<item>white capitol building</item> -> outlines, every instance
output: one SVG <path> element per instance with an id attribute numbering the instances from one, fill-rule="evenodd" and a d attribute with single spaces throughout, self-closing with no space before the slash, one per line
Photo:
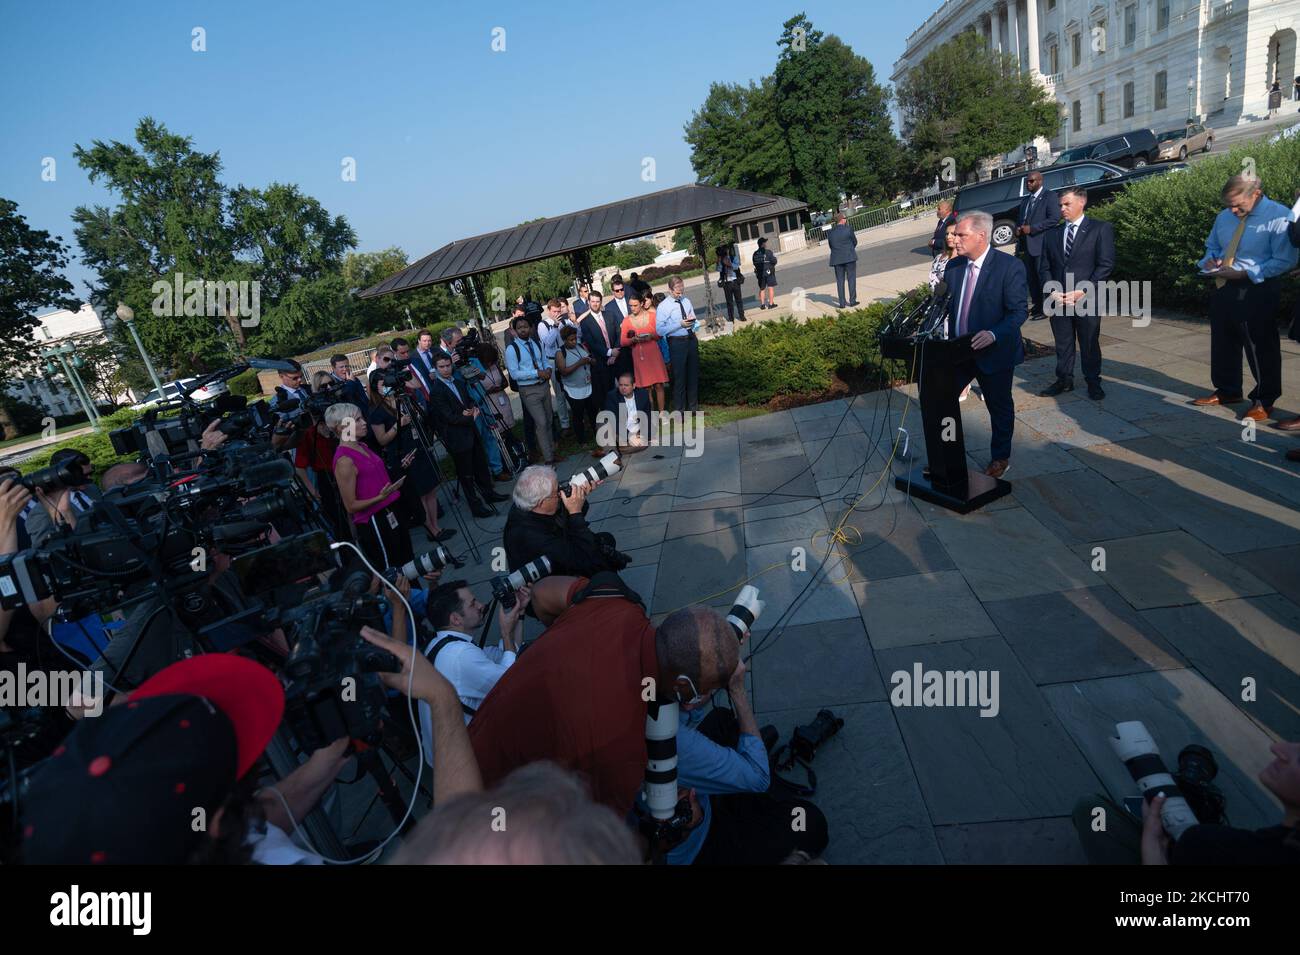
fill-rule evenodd
<path id="1" fill-rule="evenodd" d="M 1300 0 L 948 0 L 908 38 L 905 52 L 895 65 L 892 77 L 895 85 L 933 49 L 963 31 L 974 30 L 995 50 L 1018 54 L 1021 68 L 1037 76 L 1065 108 L 1065 120 L 1051 142 L 1052 151 L 1142 127 L 1159 132 L 1181 126 L 1190 116 L 1219 129 L 1268 115 L 1268 90 L 1275 79 L 1283 90 L 1283 110 L 1292 100 L 1292 85 L 1296 76 L 1296 22 L 1300 12 Z"/>

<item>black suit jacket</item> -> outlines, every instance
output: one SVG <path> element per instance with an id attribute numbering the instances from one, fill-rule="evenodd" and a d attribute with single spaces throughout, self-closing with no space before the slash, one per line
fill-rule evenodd
<path id="1" fill-rule="evenodd" d="M 1031 227 L 1031 233 L 1025 236 L 1018 236 L 1018 247 L 1035 259 L 1041 257 L 1043 245 L 1043 233 L 1057 225 L 1062 217 L 1059 200 L 1054 191 L 1044 186 L 1040 197 L 1031 211 L 1030 206 L 1034 196 L 1026 196 L 1021 202 L 1017 218 L 1017 226 L 1027 225 Z"/>
<path id="2" fill-rule="evenodd" d="M 618 415 L 624 406 L 623 397 L 615 387 L 606 394 L 604 407 L 605 411 Z M 651 405 L 648 390 L 644 388 L 636 388 L 633 395 L 637 410 L 649 415 L 651 411 Z"/>
<path id="3" fill-rule="evenodd" d="M 1068 225 L 1064 222 L 1044 234 L 1044 258 L 1050 278 L 1065 289 L 1085 281 L 1096 284 L 1106 280 L 1112 272 L 1115 262 L 1114 232 L 1111 223 L 1085 216 L 1077 229 L 1068 260 L 1064 256 L 1064 241 Z"/>
<path id="4" fill-rule="evenodd" d="M 462 400 L 458 402 L 442 379 L 432 382 L 430 393 L 430 417 L 450 452 L 472 449 L 477 435 L 476 425 L 473 418 L 462 413 L 467 408 L 472 408 L 476 405 L 470 398 L 463 382 L 452 380 L 457 392 Z"/>

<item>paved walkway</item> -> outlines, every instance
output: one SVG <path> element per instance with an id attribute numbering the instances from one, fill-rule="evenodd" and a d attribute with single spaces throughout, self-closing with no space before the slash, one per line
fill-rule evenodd
<path id="1" fill-rule="evenodd" d="M 1076 799 L 1091 792 L 1130 796 L 1133 786 L 1106 742 L 1118 720 L 1144 720 L 1171 766 L 1182 746 L 1195 741 L 1213 749 L 1233 824 L 1258 827 L 1278 821 L 1280 809 L 1255 780 L 1272 739 L 1300 739 L 1300 470 L 1282 457 L 1296 440 L 1262 427 L 1249 443 L 1231 412 L 1188 406 L 1209 380 L 1207 327 L 1157 320 L 1144 329 L 1116 317 L 1103 324 L 1107 397 L 1100 405 L 1076 393 L 1054 401 L 1035 394 L 1053 378 L 1053 358 L 1040 359 L 1019 368 L 1011 495 L 965 518 L 909 498 L 890 478 L 925 456 L 914 444 L 911 462 L 890 461 L 891 442 L 899 425 L 919 433 L 919 409 L 904 391 L 884 392 L 772 414 L 708 431 L 698 458 L 669 447 L 635 456 L 626 471 L 594 492 L 590 518 L 635 558 L 624 577 L 645 598 L 654 617 L 697 601 L 725 608 L 744 581 L 756 583 L 768 605 L 758 626 L 750 680 L 761 723 L 774 722 L 784 738 L 826 706 L 845 719 L 845 728 L 817 754 L 818 802 L 830 818 L 835 863 L 1082 862 L 1069 816 Z M 997 714 L 984 718 L 972 707 L 902 708 L 889 703 L 895 673 L 923 670 L 997 672 Z M 988 421 L 981 403 L 962 405 L 971 463 L 987 464 Z M 483 582 L 505 513 L 476 525 L 485 560 L 462 575 Z M 1286 394 L 1300 396 L 1300 346 L 1287 342 Z M 1046 321 L 1026 324 L 1026 336 L 1050 342 Z M 843 542 L 828 555 L 830 530 L 842 525 Z M 591 460 L 574 459 L 560 469 L 564 476 Z M 1278 406 L 1297 413 L 1300 401 L 1283 399 Z"/>

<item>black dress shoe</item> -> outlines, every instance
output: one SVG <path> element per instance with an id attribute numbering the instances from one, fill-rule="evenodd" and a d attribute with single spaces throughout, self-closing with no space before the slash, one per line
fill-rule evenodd
<path id="1" fill-rule="evenodd" d="M 1066 392 L 1073 391 L 1074 385 L 1072 379 L 1059 379 L 1047 388 L 1039 392 L 1039 395 L 1045 397 L 1054 397 Z"/>
<path id="2" fill-rule="evenodd" d="M 1088 398 L 1098 401 L 1104 399 L 1105 393 L 1099 382 L 1088 382 Z"/>
<path id="3" fill-rule="evenodd" d="M 859 301 L 850 301 L 849 303 L 849 307 L 855 307 L 859 305 Z"/>
<path id="4" fill-rule="evenodd" d="M 437 535 L 430 537 L 434 542 L 441 543 L 453 537 L 458 532 L 454 529 L 450 528 L 446 528 L 441 530 Z"/>
<path id="5" fill-rule="evenodd" d="M 1041 312 L 1037 312 L 1029 314 L 1029 321 L 1035 321 L 1044 320 L 1047 316 Z"/>
<path id="6" fill-rule="evenodd" d="M 494 512 L 480 501 L 472 499 L 467 502 L 474 517 L 482 519 L 494 516 Z"/>
<path id="7" fill-rule="evenodd" d="M 480 493 L 483 499 L 491 503 L 495 503 L 504 502 L 510 500 L 510 496 L 499 494 L 490 489 L 480 489 Z"/>

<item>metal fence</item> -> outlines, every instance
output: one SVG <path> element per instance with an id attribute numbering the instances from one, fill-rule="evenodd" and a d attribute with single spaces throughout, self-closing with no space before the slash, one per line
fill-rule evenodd
<path id="1" fill-rule="evenodd" d="M 862 210 L 847 217 L 847 223 L 855 232 L 909 219 L 917 219 L 928 212 L 932 212 L 942 198 L 951 198 L 957 194 L 958 187 L 954 186 L 943 190 L 925 193 L 885 206 Z M 805 230 L 807 240 L 810 244 L 823 242 L 828 230 L 818 225 L 808 225 Z"/>

